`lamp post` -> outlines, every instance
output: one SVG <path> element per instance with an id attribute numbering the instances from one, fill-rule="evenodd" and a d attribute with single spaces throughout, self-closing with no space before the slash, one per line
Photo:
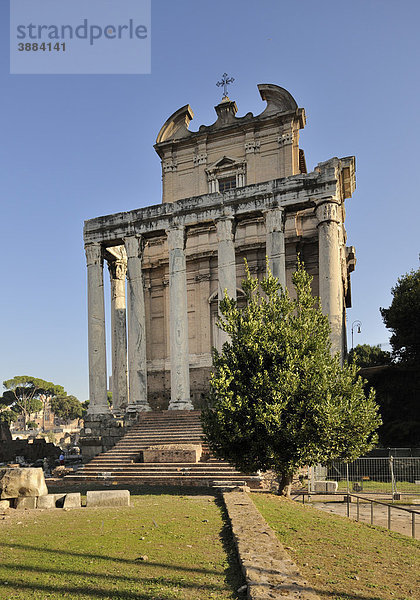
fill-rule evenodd
<path id="1" fill-rule="evenodd" d="M 354 344 L 353 341 L 354 332 L 354 328 L 357 327 L 357 331 L 356 332 L 360 334 L 361 332 L 361 326 L 362 324 L 360 320 L 356 320 L 352 323 L 351 328 L 351 348 L 353 349 Z"/>

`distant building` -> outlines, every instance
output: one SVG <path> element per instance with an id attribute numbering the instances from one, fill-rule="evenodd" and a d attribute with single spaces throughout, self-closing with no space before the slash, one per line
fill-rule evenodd
<path id="1" fill-rule="evenodd" d="M 45 414 L 43 409 L 35 413 L 32 413 L 27 420 L 27 422 L 32 422 L 36 423 L 38 429 L 40 429 L 46 432 L 54 430 L 58 430 L 63 428 L 70 429 L 76 429 L 81 427 L 80 419 L 65 421 L 56 416 L 52 410 L 49 401 L 47 401 L 45 407 Z M 24 419 L 22 415 L 19 415 L 15 421 L 10 426 L 11 431 L 23 430 L 24 426 Z"/>

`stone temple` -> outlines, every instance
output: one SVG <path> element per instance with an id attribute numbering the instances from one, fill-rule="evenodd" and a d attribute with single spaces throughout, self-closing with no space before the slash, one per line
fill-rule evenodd
<path id="1" fill-rule="evenodd" d="M 299 253 L 313 279 L 313 292 L 321 298 L 323 310 L 330 318 L 333 351 L 346 352 L 346 307 L 350 307 L 350 273 L 355 267 L 355 248 L 346 244 L 344 199 L 350 198 L 355 188 L 355 157 L 331 158 L 307 172 L 304 152 L 299 146 L 299 132 L 305 125 L 305 112 L 286 89 L 270 84 L 260 84 L 258 89 L 265 106 L 259 115 L 247 114 L 237 117 L 237 104 L 226 96 L 215 108 L 217 118 L 211 126 L 201 125 L 196 132 L 188 129 L 194 114 L 189 104 L 174 112 L 161 127 L 154 147 L 162 164 L 162 202 L 145 208 L 95 218 L 85 222 L 84 235 L 88 276 L 88 315 L 90 404 L 86 422 L 87 432 L 98 435 L 100 423 L 111 418 L 134 422 L 145 411 L 200 410 L 208 391 L 212 346 L 220 348 L 226 338 L 216 326 L 219 301 L 225 291 L 240 302 L 245 257 L 252 273 L 262 277 L 266 268 L 266 256 L 273 274 L 289 288 Z M 103 272 L 105 261 L 108 266 L 111 284 L 111 338 L 113 411 L 111 416 L 107 401 L 106 347 Z M 109 440 L 101 448 L 112 446 Z"/>

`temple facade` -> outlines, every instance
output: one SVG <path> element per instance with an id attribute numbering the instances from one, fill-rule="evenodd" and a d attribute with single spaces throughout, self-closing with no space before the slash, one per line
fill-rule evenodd
<path id="1" fill-rule="evenodd" d="M 237 104 L 226 97 L 215 108 L 217 118 L 214 124 L 189 131 L 193 113 L 189 105 L 177 110 L 160 129 L 155 146 L 162 165 L 162 202 L 145 208 L 95 218 L 85 222 L 84 235 L 88 276 L 88 309 L 90 418 L 108 414 L 104 290 L 104 264 L 108 266 L 111 284 L 111 340 L 113 414 L 135 417 L 139 411 L 201 408 L 208 391 L 213 347 L 220 348 L 226 338 L 216 325 L 219 302 L 225 291 L 242 303 L 241 282 L 245 274 L 245 258 L 252 273 L 262 278 L 266 268 L 266 257 L 273 273 L 289 290 L 299 254 L 313 279 L 313 293 L 321 298 L 322 308 L 330 319 L 332 351 L 346 352 L 345 310 L 350 304 L 350 274 L 355 264 L 355 249 L 346 245 L 344 201 L 352 196 L 355 186 L 355 157 L 334 158 L 318 164 L 312 172 L 307 172 L 304 153 L 299 147 L 299 132 L 305 125 L 305 112 L 287 91 L 275 85 L 263 84 L 257 87 L 267 107 L 256 117 L 251 112 L 237 118 Z"/>

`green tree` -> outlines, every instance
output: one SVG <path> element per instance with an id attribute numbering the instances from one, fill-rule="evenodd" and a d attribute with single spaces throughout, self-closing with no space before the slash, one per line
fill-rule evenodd
<path id="1" fill-rule="evenodd" d="M 47 402 L 54 396 L 58 394 L 66 394 L 63 387 L 41 379 L 28 376 L 22 375 L 3 382 L 3 385 L 6 390 L 0 400 L 0 404 L 23 416 L 24 420 L 24 429 L 26 430 L 28 420 L 31 414 L 38 412 L 46 407 Z"/>
<path id="2" fill-rule="evenodd" d="M 2 398 L 0 398 L 0 423 L 4 423 L 8 426 L 10 426 L 12 422 L 16 421 L 18 417 L 18 413 L 14 411 L 7 408 L 6 406 L 2 405 Z"/>
<path id="3" fill-rule="evenodd" d="M 420 269 L 413 270 L 399 278 L 396 285 L 391 290 L 393 298 L 389 308 L 379 308 L 386 327 L 392 331 L 390 342 L 392 346 L 395 358 L 407 365 L 420 365 Z"/>
<path id="4" fill-rule="evenodd" d="M 65 421 L 73 420 L 82 417 L 83 407 L 79 400 L 75 396 L 71 395 L 66 395 L 62 396 L 56 396 L 51 399 L 51 408 L 54 414 Z"/>
<path id="5" fill-rule="evenodd" d="M 347 356 L 347 360 L 351 363 L 354 362 L 361 368 L 391 364 L 392 357 L 390 352 L 382 350 L 378 344 L 374 346 L 367 344 L 358 345 L 350 350 Z"/>
<path id="6" fill-rule="evenodd" d="M 365 396 L 362 379 L 356 375 L 357 366 L 346 364 L 341 367 L 339 355 L 331 357 L 330 330 L 329 324 L 311 293 L 311 278 L 300 263 L 293 279 L 297 299 L 292 299 L 270 273 L 260 283 L 248 274 L 242 285 L 247 301 L 244 309 L 239 309 L 236 301 L 225 296 L 220 305 L 222 316 L 218 326 L 230 335 L 230 342 L 225 343 L 221 352 L 214 351 L 213 360 L 214 370 L 211 378 L 209 406 L 202 414 L 204 433 L 211 449 L 217 456 L 228 460 L 244 472 L 273 469 L 278 475 L 280 493 L 288 493 L 290 480 L 299 467 L 328 462 L 335 459 L 352 460 L 373 447 L 377 439 L 375 431 L 381 422 L 374 399 L 374 391 Z"/>

